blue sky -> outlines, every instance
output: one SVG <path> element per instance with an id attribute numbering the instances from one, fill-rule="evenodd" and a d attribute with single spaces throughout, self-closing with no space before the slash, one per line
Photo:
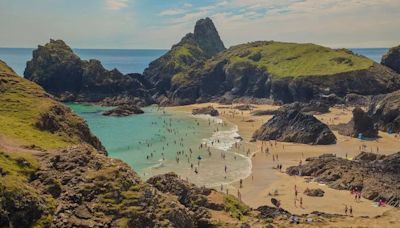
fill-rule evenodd
<path id="1" fill-rule="evenodd" d="M 298 42 L 311 42 L 333 47 L 388 47 L 400 44 L 400 0 L 200 0 L 65 0 L 0 0 L 0 26 L 1 30 L 0 47 L 33 47 L 45 43 L 51 38 L 63 39 L 74 48 L 168 48 L 179 40 L 185 34 L 192 31 L 195 21 L 204 17 L 212 18 L 226 46 L 257 40 L 274 40 Z"/>

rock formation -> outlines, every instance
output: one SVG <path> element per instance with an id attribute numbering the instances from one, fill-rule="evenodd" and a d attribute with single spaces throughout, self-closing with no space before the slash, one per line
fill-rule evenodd
<path id="1" fill-rule="evenodd" d="M 294 102 L 290 104 L 286 104 L 279 108 L 278 111 L 285 112 L 283 111 L 295 110 L 303 113 L 312 115 L 328 113 L 329 111 L 330 106 L 326 103 L 318 101 L 310 101 L 312 102 L 304 103 L 298 102 Z"/>
<path id="2" fill-rule="evenodd" d="M 123 117 L 132 115 L 137 114 L 143 114 L 144 112 L 144 111 L 135 105 L 130 104 L 132 105 L 124 104 L 126 105 L 117 106 L 119 107 L 106 111 L 101 114 L 107 116 L 112 116 Z"/>
<path id="3" fill-rule="evenodd" d="M 382 57 L 381 64 L 386 66 L 392 69 L 398 73 L 400 74 L 400 45 L 392 48 Z"/>
<path id="4" fill-rule="evenodd" d="M 192 114 L 195 115 L 197 115 L 201 114 L 213 116 L 219 116 L 219 114 L 218 110 L 215 109 L 211 106 L 207 106 L 209 107 L 196 108 L 192 110 Z"/>
<path id="5" fill-rule="evenodd" d="M 335 50 L 312 44 L 300 44 L 266 41 L 264 42 L 256 42 L 234 46 L 209 59 L 205 58 L 196 58 L 200 60 L 189 67 L 174 67 L 168 77 L 173 79 L 171 84 L 166 83 L 169 92 L 165 94 L 173 104 L 185 104 L 206 101 L 231 101 L 243 97 L 262 99 L 268 98 L 285 103 L 290 103 L 295 101 L 306 102 L 317 100 L 327 102 L 331 104 L 338 103 L 343 103 L 347 94 L 372 95 L 391 92 L 400 89 L 400 76 L 388 68 L 361 56 L 356 55 L 347 50 Z M 161 64 L 156 64 L 148 69 L 147 75 L 151 77 L 162 71 L 155 67 Z M 170 53 L 160 59 L 173 61 L 174 51 L 177 52 L 177 46 Z M 306 66 L 300 63 L 309 61 L 313 63 Z M 329 66 L 324 68 L 318 67 L 321 65 Z M 155 69 L 153 75 L 149 70 Z"/>
<path id="6" fill-rule="evenodd" d="M 341 124 L 334 126 L 333 125 L 333 129 L 338 130 L 339 134 L 352 137 L 359 137 L 360 133 L 363 137 L 370 138 L 374 138 L 378 137 L 378 130 L 374 123 L 374 121 L 365 111 L 358 107 L 352 111 L 353 115 L 353 116 L 350 122 L 346 124 Z"/>
<path id="7" fill-rule="evenodd" d="M 276 115 L 266 123 L 259 128 L 253 135 L 253 140 L 274 140 L 286 142 L 291 142 L 307 144 L 319 145 L 323 145 L 332 144 L 336 143 L 336 137 L 328 127 L 313 116 L 301 113 L 297 111 L 290 111 L 286 112 L 281 112 Z"/>
<path id="8" fill-rule="evenodd" d="M 193 79 L 185 73 L 193 68 L 200 67 L 208 59 L 225 48 L 213 23 L 209 18 L 198 20 L 195 26 L 194 33 L 188 33 L 179 43 L 174 45 L 168 53 L 156 60 L 150 63 L 149 67 L 144 71 L 143 75 L 151 80 L 157 89 L 157 94 L 155 94 L 159 101 L 164 98 L 168 98 L 170 104 L 186 104 L 193 103 L 198 97 L 198 89 L 194 85 Z"/>
<path id="9" fill-rule="evenodd" d="M 392 133 L 396 133 L 400 132 L 400 91 L 399 91 L 384 95 L 380 95 L 373 98 L 369 107 L 368 113 L 373 119 L 377 124 L 380 130 Z"/>
<path id="10" fill-rule="evenodd" d="M 362 153 L 353 159 L 355 160 L 349 160 L 332 156 L 322 156 L 315 158 L 308 158 L 307 163 L 300 166 L 289 167 L 286 172 L 290 175 L 312 176 L 318 182 L 326 184 L 333 188 L 343 190 L 349 190 L 356 189 L 361 191 L 363 197 L 371 200 L 378 201 L 381 199 L 393 206 L 399 206 L 400 202 L 400 191 L 398 187 L 400 184 L 400 152 L 388 156 Z"/>
<path id="11" fill-rule="evenodd" d="M 82 60 L 74 53 L 72 49 L 61 40 L 50 40 L 50 42 L 43 46 L 39 46 L 38 49 L 34 50 L 32 60 L 28 61 L 24 74 L 26 78 L 42 86 L 48 92 L 54 95 L 62 101 L 99 102 L 106 98 L 127 97 L 132 100 L 139 98 L 141 102 L 147 104 L 152 102 L 149 91 L 151 85 L 141 74 L 132 74 L 124 75 L 115 69 L 110 71 L 105 69 L 98 60 L 92 60 L 86 61 Z"/>

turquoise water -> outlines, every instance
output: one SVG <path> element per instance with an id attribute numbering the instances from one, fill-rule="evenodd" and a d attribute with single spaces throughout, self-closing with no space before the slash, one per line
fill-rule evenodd
<path id="1" fill-rule="evenodd" d="M 142 73 L 149 63 L 162 55 L 168 51 L 164 50 L 152 49 L 154 50 L 127 49 L 123 50 L 119 49 L 74 49 L 74 51 L 80 58 L 85 60 L 96 59 L 100 60 L 105 68 L 110 70 L 116 68 L 123 73 Z M 0 59 L 4 61 L 16 71 L 22 77 L 26 66 L 26 62 L 32 58 L 32 54 L 33 48 L 0 48 Z"/>
<path id="2" fill-rule="evenodd" d="M 200 185 L 217 186 L 223 183 L 228 183 L 247 176 L 250 171 L 250 160 L 241 154 L 231 150 L 231 146 L 239 141 L 233 137 L 238 136 L 236 127 L 228 123 L 223 123 L 220 119 L 204 116 L 193 116 L 189 113 L 181 112 L 171 112 L 160 110 L 156 106 L 144 108 L 145 114 L 126 117 L 114 117 L 102 116 L 101 112 L 110 108 L 79 104 L 67 104 L 71 109 L 86 120 L 93 133 L 100 139 L 108 151 L 109 156 L 123 160 L 128 164 L 145 179 L 153 175 L 170 172 L 175 172 L 184 178 L 188 178 L 192 182 Z M 209 143 L 210 153 L 204 148 L 198 148 L 202 144 Z M 228 173 L 224 172 L 225 164 L 228 168 Z M 197 168 L 198 174 L 194 173 Z"/>

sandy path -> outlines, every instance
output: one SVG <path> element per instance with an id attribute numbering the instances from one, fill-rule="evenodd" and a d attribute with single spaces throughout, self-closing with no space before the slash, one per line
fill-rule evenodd
<path id="1" fill-rule="evenodd" d="M 321 211 L 329 213 L 333 213 L 344 214 L 344 205 L 352 206 L 354 216 L 373 216 L 380 215 L 392 207 L 387 207 L 379 208 L 371 201 L 364 199 L 357 203 L 348 191 L 342 191 L 336 190 L 314 183 L 306 183 L 303 177 L 292 177 L 280 172 L 274 168 L 278 163 L 272 161 L 272 155 L 268 155 L 260 151 L 262 142 L 252 143 L 249 142 L 254 131 L 273 116 L 251 116 L 250 111 L 242 111 L 230 109 L 232 107 L 223 105 L 208 103 L 210 104 L 199 104 L 170 108 L 176 111 L 190 111 L 196 107 L 202 107 L 211 105 L 218 109 L 223 120 L 231 122 L 238 126 L 240 134 L 244 139 L 243 143 L 246 148 L 250 148 L 255 154 L 252 160 L 252 175 L 243 181 L 243 187 L 240 191 L 244 202 L 253 207 L 256 207 L 267 204 L 271 205 L 269 193 L 274 193 L 276 189 L 280 195 L 273 196 L 282 201 L 282 207 L 294 213 L 300 214 L 315 211 Z M 337 144 L 325 146 L 313 146 L 300 144 L 286 143 L 277 143 L 277 145 L 270 146 L 268 142 L 263 145 L 264 150 L 268 146 L 271 153 L 279 156 L 279 160 L 279 164 L 283 164 L 283 171 L 286 167 L 297 165 L 299 161 L 311 156 L 317 156 L 326 153 L 332 153 L 342 157 L 347 157 L 350 159 L 359 153 L 361 147 L 367 151 L 377 152 L 378 147 L 381 154 L 389 154 L 400 151 L 400 138 L 381 132 L 379 140 L 365 141 L 361 141 L 354 138 L 342 136 L 334 132 L 338 139 Z M 342 123 L 347 123 L 352 117 L 351 108 L 331 108 L 331 112 L 326 114 L 315 116 L 328 125 Z M 309 197 L 301 193 L 307 188 L 322 188 L 326 193 L 325 197 Z M 298 197 L 303 197 L 303 208 L 299 207 L 298 200 L 295 207 L 294 190 L 294 185 L 297 185 L 300 193 Z M 268 105 L 258 105 L 254 110 L 275 109 L 279 107 Z M 240 184 L 233 184 L 231 192 L 236 192 Z"/>

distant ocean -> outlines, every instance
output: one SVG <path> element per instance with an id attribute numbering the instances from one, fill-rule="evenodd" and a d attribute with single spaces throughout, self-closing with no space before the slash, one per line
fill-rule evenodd
<path id="1" fill-rule="evenodd" d="M 147 49 L 93 49 L 74 49 L 74 52 L 84 60 L 95 59 L 100 60 L 106 69 L 111 69 L 116 68 L 123 73 L 142 73 L 151 61 L 156 59 L 166 53 L 168 50 Z M 32 58 L 32 54 L 33 48 L 0 48 L 0 59 L 4 61 L 15 70 L 18 74 L 22 76 L 26 66 L 26 62 Z M 352 48 L 351 50 L 356 53 L 367 57 L 379 63 L 383 54 L 387 52 L 389 48 Z"/>
<path id="2" fill-rule="evenodd" d="M 110 70 L 116 68 L 123 73 L 142 73 L 149 63 L 167 52 L 167 50 L 151 49 L 74 49 L 74 51 L 80 58 L 85 60 L 94 59 L 100 60 L 105 68 Z M 0 48 L 0 60 L 4 61 L 15 70 L 18 74 L 22 76 L 26 66 L 26 62 L 32 58 L 32 54 L 33 48 Z"/>

